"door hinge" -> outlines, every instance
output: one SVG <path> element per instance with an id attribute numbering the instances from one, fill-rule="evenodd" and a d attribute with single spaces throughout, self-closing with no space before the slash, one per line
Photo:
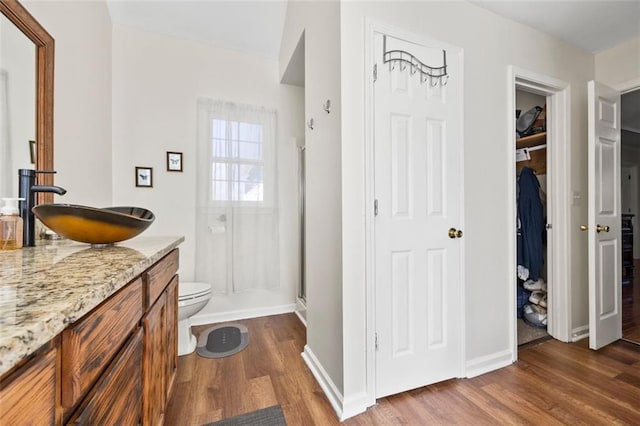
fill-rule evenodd
<path id="1" fill-rule="evenodd" d="M 379 348 L 378 341 L 378 335 L 376 331 L 375 336 L 375 349 L 377 352 Z"/>
<path id="2" fill-rule="evenodd" d="M 547 223 L 545 227 L 546 227 L 547 231 L 548 230 L 552 229 L 552 225 L 551 223 Z"/>
<path id="3" fill-rule="evenodd" d="M 373 82 L 375 83 L 377 80 L 377 64 L 374 64 L 373 71 Z"/>
<path id="4" fill-rule="evenodd" d="M 376 198 L 374 201 L 374 216 L 377 216 L 378 214 L 378 201 Z"/>

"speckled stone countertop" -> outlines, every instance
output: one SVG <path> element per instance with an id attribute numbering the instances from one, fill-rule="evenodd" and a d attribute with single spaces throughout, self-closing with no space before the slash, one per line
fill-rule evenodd
<path id="1" fill-rule="evenodd" d="M 92 248 L 88 245 L 69 241 L 44 242 L 32 247 L 9 251 L 0 251 L 0 376 L 63 331 L 66 327 L 84 315 L 183 242 L 184 237 L 146 237 L 142 236 L 106 248 Z"/>

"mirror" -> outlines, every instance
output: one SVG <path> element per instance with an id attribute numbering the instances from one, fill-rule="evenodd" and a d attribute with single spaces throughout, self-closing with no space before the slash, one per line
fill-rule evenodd
<path id="1" fill-rule="evenodd" d="M 0 44 L 2 51 L 0 58 L 0 156 L 0 189 L 4 192 L 0 196 L 17 196 L 17 169 L 29 166 L 38 170 L 53 170 L 53 94 L 54 40 L 17 0 L 0 0 L 0 11 L 3 15 L 0 22 Z M 38 177 L 38 184 L 53 185 L 53 174 L 43 174 Z M 54 194 L 39 194 L 39 202 L 52 202 Z M 5 175 L 11 178 L 9 184 L 3 183 Z M 16 69 L 31 68 L 23 71 L 21 76 Z M 11 162 L 5 156 L 7 152 L 11 152 Z M 20 64 L 7 61 L 16 61 L 20 58 Z M 35 164 L 30 163 L 33 154 Z M 22 158 L 21 151 L 28 158 Z M 18 112 L 25 115 L 17 116 Z M 13 86 L 14 81 L 19 84 Z M 32 145 L 29 140 L 35 141 Z M 32 86 L 28 81 L 34 82 Z M 32 59 L 27 59 L 30 54 Z"/>
<path id="2" fill-rule="evenodd" d="M 34 168 L 36 159 L 35 150 L 32 154 L 30 141 L 36 141 L 36 114 L 35 45 L 18 28 L 4 16 L 0 14 L 0 197 L 16 197 L 18 193 L 18 181 L 17 170 L 21 168 Z"/>

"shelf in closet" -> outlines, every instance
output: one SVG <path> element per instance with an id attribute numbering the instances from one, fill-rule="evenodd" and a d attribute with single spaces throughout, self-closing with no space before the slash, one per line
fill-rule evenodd
<path id="1" fill-rule="evenodd" d="M 532 160 L 524 161 L 520 161 L 516 162 L 516 172 L 519 174 L 524 166 L 529 167 L 535 171 L 537 175 L 542 175 L 546 174 L 546 147 L 544 148 L 530 151 L 529 154 Z M 533 135 L 516 139 L 516 149 L 531 148 L 546 144 L 546 132 L 542 132 Z"/>
<path id="2" fill-rule="evenodd" d="M 546 144 L 546 132 L 542 132 L 536 134 L 516 139 L 516 149 L 528 148 L 541 145 Z"/>

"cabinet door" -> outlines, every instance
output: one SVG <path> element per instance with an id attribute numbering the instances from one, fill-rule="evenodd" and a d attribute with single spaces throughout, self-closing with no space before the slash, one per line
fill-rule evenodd
<path id="1" fill-rule="evenodd" d="M 70 325 L 62 334 L 62 369 L 61 373 L 62 393 L 62 404 L 65 410 L 65 417 L 72 412 L 80 401 L 86 394 L 109 364 L 138 324 L 142 315 L 142 279 L 137 279 L 120 290 L 91 312 L 75 323 Z"/>
<path id="2" fill-rule="evenodd" d="M 178 356 L 177 353 L 177 320 L 178 298 L 178 275 L 175 275 L 166 290 L 166 308 L 167 312 L 166 321 L 166 348 L 167 352 L 166 365 L 166 374 L 165 383 L 167 384 L 166 393 L 167 399 L 171 392 L 177 369 Z"/>
<path id="3" fill-rule="evenodd" d="M 162 423 L 164 414 L 166 387 L 165 383 L 167 350 L 165 346 L 166 338 L 165 330 L 167 318 L 166 299 L 166 293 L 162 293 L 143 319 L 144 335 L 143 378 L 143 394 L 145 398 L 143 402 L 143 425 L 157 425 Z"/>
<path id="4" fill-rule="evenodd" d="M 142 330 L 138 329 L 104 374 L 92 389 L 78 410 L 70 420 L 68 424 L 86 425 L 136 425 L 140 423 L 142 405 L 141 396 L 142 390 L 141 375 L 142 355 L 143 351 L 142 342 Z"/>
<path id="5" fill-rule="evenodd" d="M 0 425 L 55 425 L 56 385 L 56 348 L 32 360 L 8 378 L 0 381 Z"/>

